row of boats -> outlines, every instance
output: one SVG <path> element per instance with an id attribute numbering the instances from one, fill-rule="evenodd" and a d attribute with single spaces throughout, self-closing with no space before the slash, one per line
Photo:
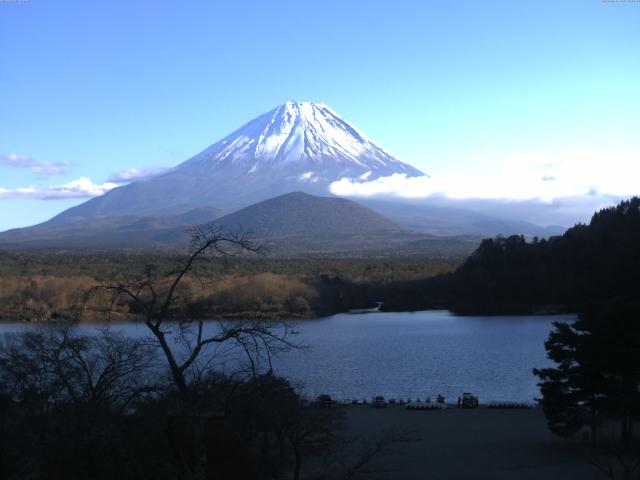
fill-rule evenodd
<path id="1" fill-rule="evenodd" d="M 373 396 L 370 402 L 365 400 L 361 401 L 353 400 L 351 404 L 360 404 L 369 405 L 374 408 L 384 408 L 388 405 L 403 405 L 408 410 L 442 410 L 455 405 L 445 403 L 445 399 L 442 395 L 438 395 L 434 403 L 429 396 L 422 401 L 419 399 L 415 401 L 407 401 L 391 399 L 387 401 L 384 396 Z M 485 407 L 495 409 L 521 409 L 532 408 L 533 404 L 526 402 L 500 401 L 491 401 Z M 468 392 L 464 392 L 457 400 L 457 408 L 468 409 L 473 409 L 480 406 L 478 397 Z M 323 394 L 316 398 L 315 405 L 322 407 L 329 407 L 335 403 L 329 395 Z"/>

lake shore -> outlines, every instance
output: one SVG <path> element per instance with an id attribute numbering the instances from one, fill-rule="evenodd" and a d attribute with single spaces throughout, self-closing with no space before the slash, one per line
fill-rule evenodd
<path id="1" fill-rule="evenodd" d="M 484 406 L 471 410 L 459 409 L 454 405 L 442 411 L 410 411 L 399 405 L 391 405 L 386 408 L 374 408 L 364 405 L 347 405 L 345 409 L 349 433 L 368 439 L 372 439 L 391 429 L 409 432 L 414 440 L 398 444 L 390 454 L 376 458 L 371 469 L 383 471 L 372 475 L 372 479 L 397 478 L 408 480 L 418 479 L 467 480 L 481 479 L 502 480 L 528 480 L 603 479 L 602 474 L 588 462 L 588 442 L 581 440 L 564 440 L 555 436 L 549 431 L 541 408 L 514 410 L 489 409 Z"/>

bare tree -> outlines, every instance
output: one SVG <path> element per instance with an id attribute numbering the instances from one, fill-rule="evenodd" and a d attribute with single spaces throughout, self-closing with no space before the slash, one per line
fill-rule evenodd
<path id="1" fill-rule="evenodd" d="M 134 440 L 135 432 L 150 432 L 149 425 L 138 411 L 154 404 L 163 390 L 157 372 L 158 351 L 139 339 L 131 338 L 108 329 L 85 333 L 71 325 L 43 325 L 0 336 L 0 478 L 38 478 L 79 480 L 89 478 L 141 478 L 129 475 L 123 465 L 146 469 L 152 464 L 169 464 L 162 458 L 149 462 Z M 154 440 L 148 448 L 158 449 L 158 442 Z M 131 456 L 133 450 L 144 455 Z"/>
<path id="2" fill-rule="evenodd" d="M 7 334 L 0 340 L 0 383 L 5 391 L 9 391 L 15 401 L 27 402 L 43 414 L 60 405 L 82 405 L 99 407 L 115 411 L 123 411 L 134 401 L 149 393 L 157 392 L 157 388 L 150 373 L 154 362 L 154 352 L 143 342 L 106 329 L 95 335 L 81 335 L 72 325 L 55 326 Z"/>
<path id="3" fill-rule="evenodd" d="M 184 300 L 179 294 L 179 288 L 182 282 L 198 263 L 214 259 L 225 259 L 242 254 L 261 254 L 266 245 L 255 243 L 245 232 L 227 233 L 218 226 L 196 226 L 191 231 L 191 247 L 188 254 L 178 266 L 160 279 L 154 266 L 147 267 L 143 276 L 133 282 L 102 284 L 91 289 L 90 294 L 106 290 L 112 294 L 112 303 L 124 296 L 143 317 L 144 324 L 156 340 L 166 359 L 173 383 L 182 398 L 186 397 L 189 392 L 189 376 L 203 359 L 203 352 L 207 347 L 231 343 L 245 353 L 249 363 L 248 367 L 251 373 L 256 373 L 258 366 L 256 362 L 262 355 L 270 366 L 272 353 L 294 346 L 289 340 L 289 328 L 284 324 L 275 325 L 271 322 L 254 320 L 248 321 L 219 322 L 214 332 L 206 331 L 203 318 L 193 319 L 178 315 L 174 307 L 179 300 Z M 170 342 L 170 335 L 175 335 L 177 342 Z M 161 284 L 168 278 L 169 284 Z"/>

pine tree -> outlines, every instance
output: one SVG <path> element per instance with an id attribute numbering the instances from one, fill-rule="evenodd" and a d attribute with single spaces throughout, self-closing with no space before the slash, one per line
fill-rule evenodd
<path id="1" fill-rule="evenodd" d="M 556 368 L 537 369 L 533 372 L 542 379 L 540 384 L 542 396 L 540 400 L 551 430 L 560 436 L 572 436 L 586 426 L 591 428 L 593 440 L 599 422 L 616 421 L 620 423 L 620 440 L 627 443 L 632 439 L 634 423 L 640 418 L 640 313 L 637 308 L 624 305 L 589 307 L 573 324 L 556 323 L 545 345 L 549 358 L 557 364 Z"/>

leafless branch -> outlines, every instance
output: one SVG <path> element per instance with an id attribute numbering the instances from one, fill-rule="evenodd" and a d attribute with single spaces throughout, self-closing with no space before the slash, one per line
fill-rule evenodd
<path id="1" fill-rule="evenodd" d="M 204 349 L 211 345 L 218 345 L 230 342 L 241 348 L 248 357 L 252 372 L 257 373 L 256 360 L 263 356 L 271 367 L 271 358 L 274 353 L 294 347 L 288 338 L 289 334 L 288 327 L 273 329 L 271 324 L 256 321 L 228 323 L 222 321 L 213 333 L 206 333 L 203 320 L 183 320 L 176 335 L 177 339 L 186 351 L 184 358 L 180 358 L 167 337 L 168 331 L 162 326 L 173 318 L 172 309 L 178 298 L 177 291 L 185 276 L 191 272 L 197 262 L 211 257 L 224 259 L 241 254 L 262 254 L 266 247 L 252 240 L 245 231 L 227 232 L 217 225 L 211 224 L 192 227 L 190 252 L 176 268 L 168 272 L 164 278 L 171 278 L 164 294 L 160 294 L 158 287 L 159 280 L 156 267 L 150 266 L 146 268 L 143 276 L 129 283 L 110 283 L 96 286 L 84 297 L 88 298 L 92 295 L 103 290 L 112 294 L 112 309 L 117 298 L 124 297 L 134 304 L 144 315 L 144 323 L 155 338 L 168 363 L 173 380 L 178 390 L 184 394 L 187 390 L 187 372 L 201 360 Z M 187 328 L 195 324 L 195 332 Z"/>

